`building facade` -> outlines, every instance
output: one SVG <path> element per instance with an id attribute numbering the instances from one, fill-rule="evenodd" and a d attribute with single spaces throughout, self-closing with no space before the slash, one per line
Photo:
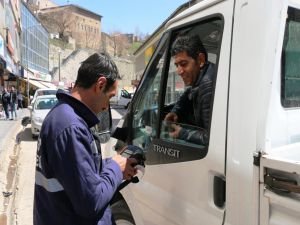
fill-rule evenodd
<path id="1" fill-rule="evenodd" d="M 54 86 L 50 83 L 52 79 L 49 73 L 49 34 L 45 27 L 41 23 L 30 10 L 26 3 L 22 1 L 21 4 L 21 25 L 22 33 L 21 37 L 22 55 L 21 62 L 23 70 L 23 79 L 20 86 L 20 90 L 24 95 L 28 97 L 33 94 L 33 91 L 38 88 L 43 88 L 52 87 Z"/>
<path id="2" fill-rule="evenodd" d="M 102 16 L 85 9 L 79 6 L 74 5 L 70 5 L 60 6 L 47 8 L 39 10 L 38 15 L 39 18 L 47 28 L 50 33 L 58 33 L 60 38 L 67 41 L 69 36 L 75 40 L 77 48 L 88 48 L 92 49 L 99 50 L 101 46 L 101 20 Z"/>
<path id="3" fill-rule="evenodd" d="M 20 48 L 20 36 L 21 32 L 20 25 L 20 0 L 12 0 L 8 1 L 2 0 L 0 2 L 0 56 L 0 87 L 1 91 L 4 87 L 14 86 L 18 86 L 18 79 L 21 75 L 20 64 L 20 59 L 21 55 Z"/>
<path id="4" fill-rule="evenodd" d="M 22 65 L 27 68 L 33 69 L 45 74 L 49 74 L 49 48 L 48 44 L 49 40 L 49 33 L 41 23 L 37 19 L 31 12 L 25 4 L 21 4 L 21 8 L 22 42 Z"/>

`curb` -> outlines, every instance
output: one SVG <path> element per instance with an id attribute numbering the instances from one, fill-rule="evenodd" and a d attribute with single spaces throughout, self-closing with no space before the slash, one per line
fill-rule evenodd
<path id="1" fill-rule="evenodd" d="M 22 129 L 21 120 L 18 120 L 8 131 L 6 135 L 4 136 L 2 141 L 0 141 L 0 162 L 4 162 L 0 168 L 0 191 L 1 189 L 0 198 L 0 225 L 9 225 L 14 220 L 13 213 L 13 203 L 16 196 L 17 189 L 16 188 L 16 182 L 18 170 L 18 160 L 19 150 L 18 135 Z M 7 187 L 8 184 L 7 175 L 10 171 L 10 167 L 12 167 L 13 177 L 11 183 L 10 187 Z M 4 198 L 4 193 L 1 192 L 13 192 L 10 196 Z M 12 164 L 13 159 L 17 160 Z M 9 188 L 9 190 L 6 189 Z"/>

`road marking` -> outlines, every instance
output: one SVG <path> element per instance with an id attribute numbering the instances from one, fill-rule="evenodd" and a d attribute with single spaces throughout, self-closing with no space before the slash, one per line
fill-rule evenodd
<path id="1" fill-rule="evenodd" d="M 111 109 L 112 117 L 112 119 L 121 119 L 122 117 L 122 116 L 117 110 L 113 109 Z"/>

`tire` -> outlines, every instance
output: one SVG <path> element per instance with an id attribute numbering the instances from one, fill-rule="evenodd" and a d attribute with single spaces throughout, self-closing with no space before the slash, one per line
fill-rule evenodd
<path id="1" fill-rule="evenodd" d="M 111 207 L 112 213 L 116 223 L 116 225 L 135 225 L 135 224 L 134 220 L 126 203 L 123 199 L 112 204 Z"/>

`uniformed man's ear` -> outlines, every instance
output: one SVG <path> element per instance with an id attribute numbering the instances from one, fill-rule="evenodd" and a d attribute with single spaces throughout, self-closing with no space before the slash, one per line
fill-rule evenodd
<path id="1" fill-rule="evenodd" d="M 200 68 L 201 68 L 205 65 L 206 61 L 206 58 L 204 53 L 199 53 Z"/>
<path id="2" fill-rule="evenodd" d="M 107 79 L 104 77 L 99 77 L 97 83 L 97 84 L 100 89 L 104 88 L 107 82 Z"/>

